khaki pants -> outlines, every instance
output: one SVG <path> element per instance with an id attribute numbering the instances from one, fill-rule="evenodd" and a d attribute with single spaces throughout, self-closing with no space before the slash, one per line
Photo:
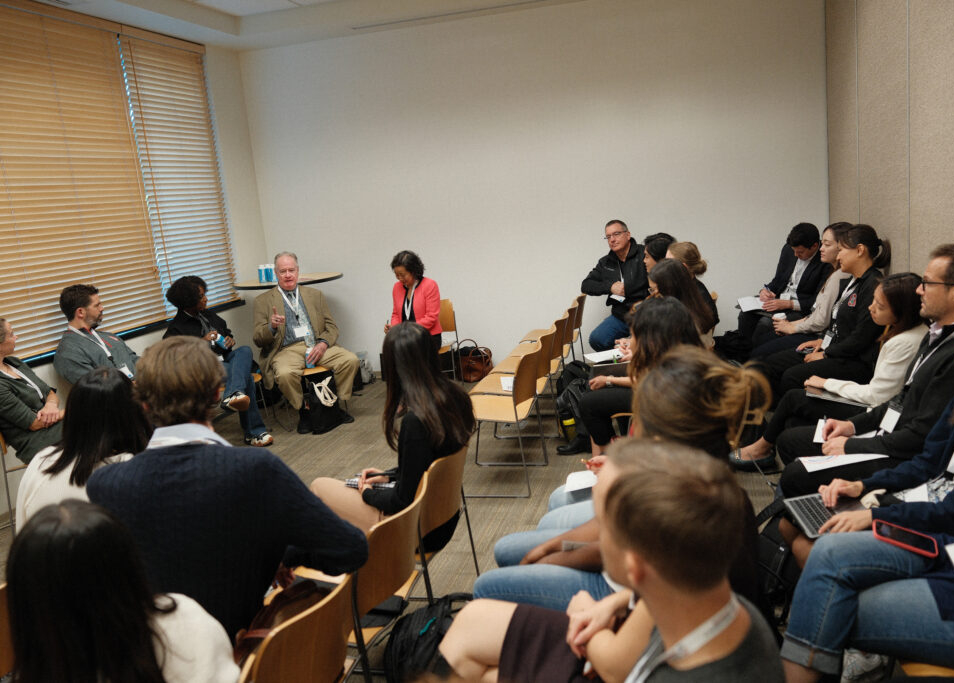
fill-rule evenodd
<path id="1" fill-rule="evenodd" d="M 305 342 L 302 341 L 280 349 L 272 360 L 272 369 L 275 375 L 275 380 L 281 392 L 295 409 L 299 409 L 303 403 L 303 394 L 301 384 L 301 378 L 305 365 Z M 359 362 L 356 354 L 336 345 L 328 348 L 317 364 L 334 371 L 339 399 L 346 401 L 351 399 L 353 381 L 358 369 Z"/>

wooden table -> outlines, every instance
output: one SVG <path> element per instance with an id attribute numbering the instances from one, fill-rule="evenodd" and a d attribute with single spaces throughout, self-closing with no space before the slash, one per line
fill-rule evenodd
<path id="1" fill-rule="evenodd" d="M 336 280 L 343 277 L 343 273 L 339 272 L 317 272 L 300 274 L 298 282 L 299 285 L 307 285 Z M 270 289 L 278 285 L 276 282 L 262 283 L 257 280 L 246 280 L 237 282 L 233 285 L 236 290 L 263 290 Z"/>

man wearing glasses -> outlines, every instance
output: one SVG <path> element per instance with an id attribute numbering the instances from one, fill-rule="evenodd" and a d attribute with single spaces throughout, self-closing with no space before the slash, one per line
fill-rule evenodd
<path id="1" fill-rule="evenodd" d="M 601 258 L 581 284 L 582 293 L 593 296 L 607 296 L 606 305 L 611 306 L 611 314 L 592 331 L 589 337 L 590 346 L 596 351 L 612 350 L 616 339 L 630 336 L 625 318 L 635 304 L 648 295 L 648 279 L 643 257 L 643 247 L 632 238 L 625 223 L 617 218 L 606 223 L 604 239 L 609 243 L 609 253 Z"/>

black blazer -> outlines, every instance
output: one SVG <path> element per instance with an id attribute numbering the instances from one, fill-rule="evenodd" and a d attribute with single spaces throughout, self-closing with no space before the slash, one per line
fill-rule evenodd
<path id="1" fill-rule="evenodd" d="M 901 404 L 901 413 L 894 430 L 881 436 L 866 438 L 849 438 L 846 444 L 846 453 L 884 453 L 896 458 L 911 459 L 920 453 L 924 447 L 925 438 L 937 421 L 945 416 L 945 407 L 954 395 L 954 339 L 945 338 L 933 354 L 919 366 L 910 384 L 905 386 L 900 393 L 890 400 Z M 878 428 L 890 401 L 851 418 L 857 433 L 864 433 Z M 929 351 L 928 345 L 929 335 L 925 334 L 917 353 L 908 368 L 906 376 L 907 381 L 919 359 Z"/>
<path id="2" fill-rule="evenodd" d="M 881 279 L 881 273 L 873 266 L 859 278 L 849 296 L 839 307 L 836 320 L 830 325 L 829 330 L 834 329 L 834 337 L 825 351 L 825 358 L 842 359 L 856 359 L 870 364 L 873 369 L 879 350 L 877 340 L 883 332 L 883 327 L 878 325 L 872 320 L 868 309 L 873 299 L 874 292 Z M 851 279 L 843 279 L 840 284 L 839 298 L 847 287 Z"/>
<path id="3" fill-rule="evenodd" d="M 199 320 L 179 309 L 163 335 L 163 339 L 173 336 L 186 336 L 203 337 L 202 325 Z M 216 330 L 221 336 L 233 336 L 225 320 L 210 310 L 205 310 L 198 314 L 203 316 L 212 328 Z M 210 346 L 214 352 L 227 358 L 230 351 L 224 350 L 215 343 Z"/>
<path id="4" fill-rule="evenodd" d="M 832 271 L 832 265 L 821 262 L 819 249 L 815 254 L 809 263 L 796 288 L 796 295 L 803 315 L 809 315 L 818 293 Z M 791 248 L 786 244 L 781 251 L 775 275 L 768 287 L 776 296 L 780 296 L 784 291 L 798 259 Z"/>

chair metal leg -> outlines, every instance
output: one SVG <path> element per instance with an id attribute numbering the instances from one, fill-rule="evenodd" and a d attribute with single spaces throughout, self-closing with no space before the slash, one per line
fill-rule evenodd
<path id="1" fill-rule="evenodd" d="M 426 553 L 423 546 L 423 538 L 420 532 L 420 527 L 418 524 L 418 551 L 421 563 L 422 573 L 424 580 L 428 604 L 433 606 L 434 602 L 433 592 L 430 579 Z"/>
<path id="2" fill-rule="evenodd" d="M 515 412 L 515 418 L 514 423 L 517 428 L 517 437 L 520 450 L 521 464 L 498 462 L 491 463 L 479 461 L 479 429 L 480 425 L 478 420 L 477 439 L 477 443 L 475 455 L 475 462 L 478 466 L 493 467 L 522 467 L 524 474 L 526 490 L 526 494 L 471 494 L 469 498 L 529 498 L 531 494 L 531 487 L 529 477 L 529 466 L 545 466 L 548 464 L 545 443 L 545 439 L 541 439 L 545 461 L 542 463 L 528 463 L 526 459 L 521 428 Z"/>
<path id="3" fill-rule="evenodd" d="M 480 572 L 471 525 L 469 515 L 465 492 L 464 491 L 463 485 L 461 485 L 462 506 L 464 513 L 474 564 L 477 577 L 480 577 Z"/>
<path id="4" fill-rule="evenodd" d="M 354 627 L 355 638 L 363 675 L 366 683 L 373 683 L 367 650 L 365 645 L 358 612 L 357 591 L 357 581 L 355 579 L 352 585 L 352 612 Z"/>

